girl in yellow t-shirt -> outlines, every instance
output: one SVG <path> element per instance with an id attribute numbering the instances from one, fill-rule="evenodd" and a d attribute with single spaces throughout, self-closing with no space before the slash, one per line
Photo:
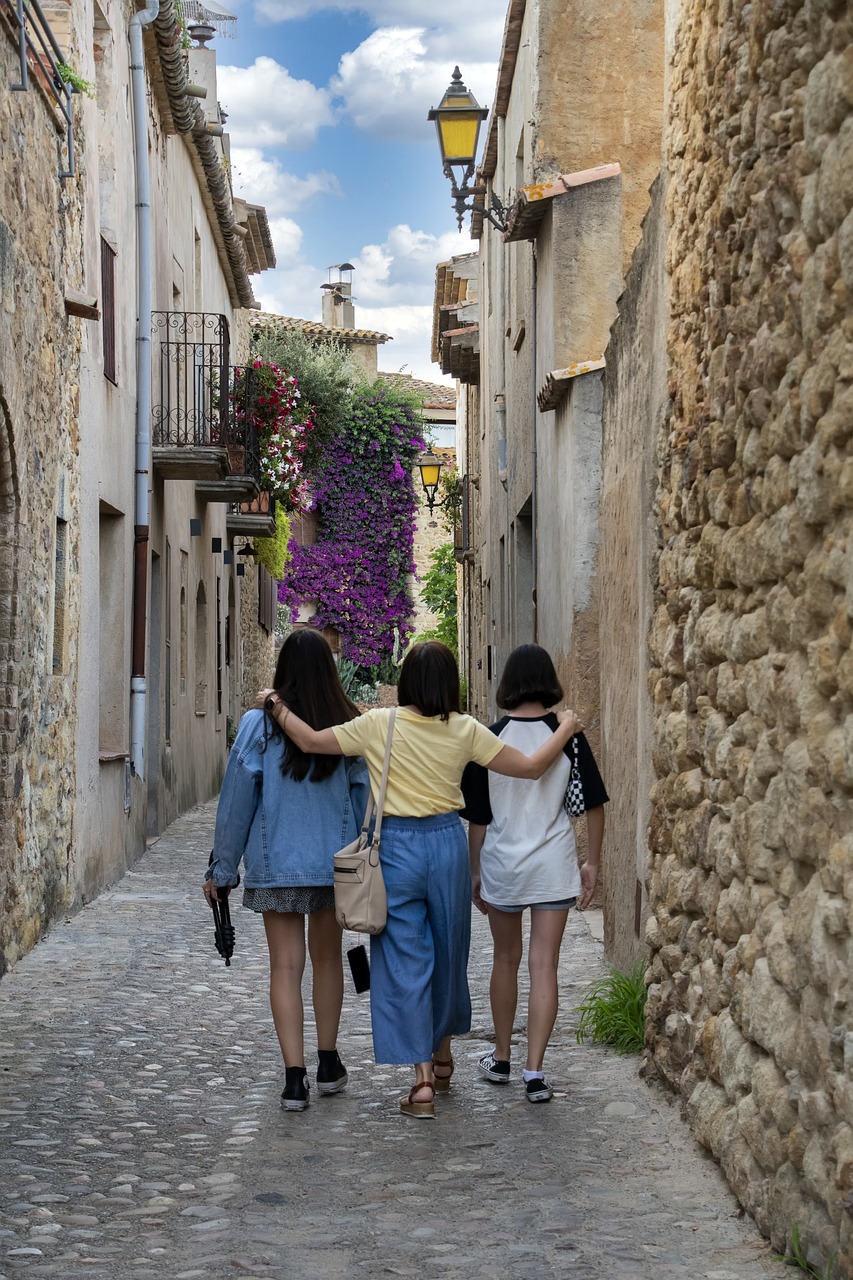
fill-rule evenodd
<path id="1" fill-rule="evenodd" d="M 554 763 L 571 736 L 583 726 L 570 710 L 557 713 L 561 724 L 547 742 L 530 757 L 504 743 L 471 717 L 459 713 L 459 678 L 455 658 L 445 645 L 432 641 L 414 645 L 401 668 L 382 831 L 381 861 L 389 905 L 385 931 L 371 938 L 371 1008 L 375 1058 L 378 1063 L 414 1063 L 416 1082 L 399 1106 L 405 1115 L 421 1118 L 433 1117 L 435 1089 L 448 1090 L 453 1069 L 450 1039 L 471 1029 L 471 1008 L 466 972 L 470 938 L 470 875 L 466 840 L 458 810 L 464 805 L 460 785 L 464 765 L 473 760 L 493 771 L 513 777 L 538 778 Z M 391 710 L 377 708 L 350 722 L 319 731 L 306 724 L 270 689 L 258 695 L 286 735 L 303 751 L 319 754 L 362 755 L 366 762 L 374 794 L 378 794 Z"/>

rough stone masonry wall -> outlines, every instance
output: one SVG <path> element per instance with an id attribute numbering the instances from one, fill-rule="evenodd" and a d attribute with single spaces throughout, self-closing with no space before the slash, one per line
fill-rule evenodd
<path id="1" fill-rule="evenodd" d="M 652 808 L 650 1047 L 655 1067 L 684 1095 L 694 1132 L 721 1162 L 736 1192 L 778 1248 L 795 1222 L 813 1264 L 840 1252 L 834 1276 L 853 1277 L 853 654 L 850 647 L 853 610 L 853 89 L 853 9 L 842 0 L 686 1 L 675 46 L 668 134 L 671 313 L 668 347 L 671 414 L 658 498 L 663 544 L 651 641 L 657 777 Z"/>
<path id="2" fill-rule="evenodd" d="M 16 47 L 9 29 L 0 19 L 0 432 L 0 974 L 32 945 L 67 904 L 74 796 L 75 690 L 78 597 L 77 411 L 81 320 L 65 316 L 63 288 L 81 288 L 82 248 L 80 197 L 77 180 L 58 181 L 61 138 L 50 106 L 34 80 L 28 92 L 13 92 L 8 87 L 20 78 Z M 63 522 L 65 557 L 59 568 L 64 589 L 56 590 L 58 520 Z"/>

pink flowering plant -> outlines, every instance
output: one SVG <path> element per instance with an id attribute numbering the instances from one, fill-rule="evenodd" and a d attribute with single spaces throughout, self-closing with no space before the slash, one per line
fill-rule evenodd
<path id="1" fill-rule="evenodd" d="M 419 401 L 381 382 L 354 388 L 338 434 L 328 442 L 321 468 L 313 480 L 313 495 L 320 514 L 319 542 L 306 548 L 291 540 L 291 555 L 278 599 L 291 608 L 294 619 L 301 600 L 318 601 L 312 624 L 320 628 L 333 627 L 342 634 L 342 656 L 362 666 L 377 666 L 393 652 L 395 628 L 403 645 L 411 634 L 412 602 L 409 583 L 414 570 L 413 551 L 415 520 L 418 504 L 413 477 L 416 459 L 423 450 Z"/>
<path id="2" fill-rule="evenodd" d="M 304 510 L 310 502 L 307 477 L 304 472 L 304 455 L 315 425 L 314 408 L 302 400 L 297 377 L 288 373 L 273 362 L 255 359 L 252 364 L 237 372 L 232 395 L 235 422 L 238 432 L 251 420 L 257 429 L 259 452 L 261 489 L 270 493 L 286 510 Z"/>

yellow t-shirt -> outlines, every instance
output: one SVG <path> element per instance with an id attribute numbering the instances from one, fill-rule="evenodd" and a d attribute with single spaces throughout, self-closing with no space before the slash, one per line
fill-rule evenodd
<path id="1" fill-rule="evenodd" d="M 505 744 L 470 716 L 452 712 L 447 722 L 398 707 L 395 723 L 384 813 L 395 816 L 424 817 L 458 810 L 464 805 L 460 782 L 464 767 L 472 760 L 486 767 Z M 390 708 L 377 708 L 332 729 L 344 754 L 363 756 L 367 765 L 374 797 L 378 797 L 386 746 Z"/>

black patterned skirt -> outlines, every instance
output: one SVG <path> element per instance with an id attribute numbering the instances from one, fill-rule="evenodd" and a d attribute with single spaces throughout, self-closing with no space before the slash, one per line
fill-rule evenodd
<path id="1" fill-rule="evenodd" d="M 243 907 L 258 913 L 269 911 L 285 913 L 309 914 L 318 910 L 334 908 L 334 891 L 332 886 L 294 886 L 296 887 L 245 888 L 243 898 Z"/>

